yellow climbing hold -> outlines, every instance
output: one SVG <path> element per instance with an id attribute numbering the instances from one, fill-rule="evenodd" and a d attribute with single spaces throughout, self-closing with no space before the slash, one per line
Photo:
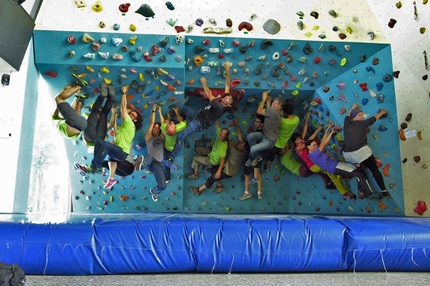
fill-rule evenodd
<path id="1" fill-rule="evenodd" d="M 248 122 L 244 120 L 243 119 L 242 124 L 245 124 L 243 125 L 248 126 Z"/>
<path id="2" fill-rule="evenodd" d="M 87 70 L 88 71 L 92 73 L 95 71 L 93 68 L 88 65 L 85 66 Z"/>
<path id="3" fill-rule="evenodd" d="M 320 27 L 318 25 L 314 25 L 312 29 L 314 30 L 318 30 Z"/>
<path id="4" fill-rule="evenodd" d="M 352 34 L 353 31 L 352 28 L 348 27 L 347 26 L 346 31 L 350 34 Z"/>
<path id="5" fill-rule="evenodd" d="M 162 69 L 163 68 L 158 68 L 157 71 L 158 75 L 163 76 L 164 75 L 168 75 L 168 72 Z"/>
<path id="6" fill-rule="evenodd" d="M 399 1 L 394 5 L 399 9 L 402 7 L 402 3 L 403 2 Z"/>
<path id="7" fill-rule="evenodd" d="M 418 139 L 421 140 L 422 140 L 422 131 L 418 131 L 417 134 Z"/>
<path id="8" fill-rule="evenodd" d="M 107 67 L 103 67 L 99 70 L 102 72 L 106 74 L 110 73 L 109 72 L 109 69 Z"/>
<path id="9" fill-rule="evenodd" d="M 158 84 L 157 87 L 156 85 L 154 89 L 157 91 L 158 91 L 160 90 L 160 86 Z"/>
<path id="10" fill-rule="evenodd" d="M 146 104 L 143 105 L 143 108 L 146 109 L 150 106 L 146 103 Z"/>
<path id="11" fill-rule="evenodd" d="M 91 37 L 88 33 L 84 33 L 82 37 L 81 36 L 81 41 L 85 43 L 90 43 L 95 41 L 94 38 Z"/>
<path id="12" fill-rule="evenodd" d="M 92 5 L 92 10 L 95 12 L 100 12 L 104 9 L 103 8 L 102 4 L 100 0 L 97 0 L 93 6 Z"/>
<path id="13" fill-rule="evenodd" d="M 144 75 L 142 74 L 144 73 L 139 73 L 139 78 L 141 82 L 142 80 L 142 83 L 145 79 Z"/>
<path id="14" fill-rule="evenodd" d="M 87 73 L 79 73 L 81 74 L 76 74 L 76 78 L 77 77 L 81 79 L 85 78 L 87 75 Z"/>
<path id="15" fill-rule="evenodd" d="M 422 2 L 424 5 L 428 3 L 428 0 L 423 0 Z"/>
<path id="16" fill-rule="evenodd" d="M 425 27 L 421 27 L 419 30 L 421 34 L 424 34 L 426 32 L 426 28 Z"/>
<path id="17" fill-rule="evenodd" d="M 130 27 L 129 27 L 131 31 L 135 32 L 137 28 L 136 27 L 134 24 L 130 24 Z"/>
<path id="18" fill-rule="evenodd" d="M 306 33 L 305 34 L 306 37 L 311 37 L 312 35 L 312 33 L 310 32 L 308 32 Z"/>
<path id="19" fill-rule="evenodd" d="M 346 62 L 347 64 L 347 59 L 345 58 L 343 58 L 340 63 L 340 66 L 345 66 Z"/>
<path id="20" fill-rule="evenodd" d="M 103 79 L 105 83 L 109 85 L 110 84 L 112 83 L 112 80 L 108 79 L 109 78 L 105 78 Z"/>
<path id="21" fill-rule="evenodd" d="M 301 86 L 301 82 L 297 82 L 296 87 L 297 88 L 299 89 Z"/>
<path id="22" fill-rule="evenodd" d="M 137 36 L 134 36 L 130 38 L 129 42 L 131 45 L 135 45 L 136 43 Z"/>

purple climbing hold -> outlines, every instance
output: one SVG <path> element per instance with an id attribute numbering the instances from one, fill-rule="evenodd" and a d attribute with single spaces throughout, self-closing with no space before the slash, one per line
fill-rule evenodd
<path id="1" fill-rule="evenodd" d="M 148 18 L 150 17 L 154 18 L 153 17 L 155 14 L 152 9 L 148 4 L 142 4 L 139 9 L 134 12 L 137 13 L 143 16 Z"/>
<path id="2" fill-rule="evenodd" d="M 197 18 L 199 19 L 196 19 L 195 24 L 198 26 L 202 26 L 204 22 L 201 18 Z"/>
<path id="3" fill-rule="evenodd" d="M 346 88 L 346 84 L 342 81 L 341 81 L 336 85 L 339 90 L 345 90 Z"/>

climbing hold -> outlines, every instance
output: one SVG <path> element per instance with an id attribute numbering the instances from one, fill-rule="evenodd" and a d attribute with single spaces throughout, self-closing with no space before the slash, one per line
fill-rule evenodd
<path id="1" fill-rule="evenodd" d="M 428 79 L 428 75 L 427 74 L 423 76 L 422 77 L 422 78 L 424 81 Z"/>
<path id="2" fill-rule="evenodd" d="M 317 36 L 321 39 L 325 39 L 326 37 L 326 35 L 324 34 L 320 34 Z"/>
<path id="3" fill-rule="evenodd" d="M 419 30 L 421 34 L 424 34 L 426 32 L 426 28 L 425 27 L 421 27 Z"/>
<path id="4" fill-rule="evenodd" d="M 241 31 L 242 29 L 246 29 L 248 31 L 252 31 L 253 29 L 252 23 L 251 25 L 249 22 L 241 22 L 238 26 L 238 30 Z"/>
<path id="5" fill-rule="evenodd" d="M 399 133 L 399 138 L 403 141 L 404 141 L 408 138 L 406 138 L 404 130 L 401 128 L 400 130 L 399 128 L 398 135 Z"/>
<path id="6" fill-rule="evenodd" d="M 313 51 L 313 49 L 308 42 L 307 42 L 303 48 L 304 49 L 302 49 L 305 54 L 308 55 L 312 53 Z"/>
<path id="7" fill-rule="evenodd" d="M 403 2 L 399 1 L 394 5 L 399 9 L 402 7 L 402 3 Z"/>
<path id="8" fill-rule="evenodd" d="M 347 59 L 346 58 L 342 58 L 341 63 L 340 61 L 340 66 L 345 66 L 346 62 L 347 64 Z"/>
<path id="9" fill-rule="evenodd" d="M 153 44 L 155 45 L 152 45 L 151 50 L 151 55 L 154 56 L 160 52 L 161 51 L 161 47 L 160 49 L 157 45 Z"/>
<path id="10" fill-rule="evenodd" d="M 280 57 L 280 56 L 279 52 L 275 52 L 272 56 L 272 60 L 277 61 Z"/>
<path id="11" fill-rule="evenodd" d="M 344 101 L 344 103 L 348 103 L 347 102 L 346 98 L 344 94 L 340 94 L 337 99 L 339 101 Z"/>
<path id="12" fill-rule="evenodd" d="M 385 96 L 383 94 L 379 94 L 377 95 L 378 99 L 378 102 L 379 104 L 384 102 Z"/>
<path id="13" fill-rule="evenodd" d="M 209 74 L 211 70 L 210 66 L 201 66 L 200 69 L 200 73 L 205 75 Z"/>
<path id="14" fill-rule="evenodd" d="M 129 3 L 123 3 L 125 4 L 120 4 L 119 7 L 120 12 L 124 13 L 128 12 L 128 9 L 131 4 Z"/>
<path id="15" fill-rule="evenodd" d="M 346 113 L 346 107 L 341 107 L 340 110 L 339 114 L 340 112 L 340 115 L 342 115 Z"/>
<path id="16" fill-rule="evenodd" d="M 368 66 L 366 67 L 366 71 L 375 73 L 375 70 L 372 68 L 374 67 Z"/>
<path id="17" fill-rule="evenodd" d="M 129 39 L 129 43 L 132 45 L 135 45 L 136 43 L 137 36 L 134 36 Z"/>
<path id="18" fill-rule="evenodd" d="M 103 27 L 104 29 L 106 25 L 105 24 L 102 20 L 100 23 L 99 21 L 99 27 L 103 29 Z"/>
<path id="19" fill-rule="evenodd" d="M 332 45 L 329 45 L 328 50 L 331 52 L 335 52 L 336 50 L 336 46 Z"/>
<path id="20" fill-rule="evenodd" d="M 81 57 L 84 59 L 90 60 L 94 60 L 95 58 L 95 54 L 93 53 L 86 53 L 88 54 L 85 54 Z"/>
<path id="21" fill-rule="evenodd" d="M 422 214 L 427 210 L 427 206 L 425 201 L 420 200 L 417 202 L 417 206 L 414 208 L 414 212 L 415 212 L 420 215 L 424 215 Z"/>
<path id="22" fill-rule="evenodd" d="M 44 74 L 52 78 L 56 78 L 58 74 L 56 73 L 58 72 L 52 71 L 47 71 L 45 72 L 44 73 Z"/>
<path id="23" fill-rule="evenodd" d="M 394 27 L 397 22 L 397 20 L 396 20 L 392 18 L 391 18 L 388 24 L 388 25 L 390 28 L 394 28 Z"/>
<path id="24" fill-rule="evenodd" d="M 353 31 L 352 28 L 348 27 L 347 26 L 346 31 L 350 34 L 352 34 Z"/>
<path id="25" fill-rule="evenodd" d="M 390 168 L 390 164 L 387 164 L 383 169 L 383 174 L 384 176 L 389 177 L 390 175 L 389 176 L 388 172 Z"/>
<path id="26" fill-rule="evenodd" d="M 118 46 L 124 41 L 120 38 L 112 38 L 112 44 L 116 46 Z"/>
<path id="27" fill-rule="evenodd" d="M 134 12 L 137 13 L 147 18 L 152 17 L 152 19 L 155 14 L 151 7 L 147 4 L 142 4 L 139 8 L 139 9 Z"/>
<path id="28" fill-rule="evenodd" d="M 421 140 L 422 140 L 422 131 L 418 131 L 417 134 L 418 139 Z"/>
<path id="29" fill-rule="evenodd" d="M 280 31 L 281 27 L 281 26 L 277 21 L 272 19 L 269 19 L 264 23 L 263 28 L 266 32 L 273 35 L 278 33 Z"/>
<path id="30" fill-rule="evenodd" d="M 310 16 L 315 17 L 313 18 L 318 19 L 319 15 L 319 13 L 315 11 L 312 11 L 310 14 Z"/>
<path id="31" fill-rule="evenodd" d="M 400 127 L 403 129 L 407 129 L 408 128 L 408 124 L 404 122 L 402 123 L 401 123 Z"/>
<path id="32" fill-rule="evenodd" d="M 167 20 L 166 21 L 166 22 L 169 26 L 174 27 L 177 21 L 179 20 L 175 19 L 175 20 L 171 18 Z"/>
<path id="33" fill-rule="evenodd" d="M 214 27 L 206 27 L 203 29 L 203 33 L 208 33 L 223 34 L 227 34 L 232 32 L 233 31 L 232 28 L 228 28 Z"/>
<path id="34" fill-rule="evenodd" d="M 371 88 L 369 91 L 370 98 L 371 96 L 372 98 L 377 96 L 376 92 L 374 92 Z"/>
<path id="35" fill-rule="evenodd" d="M 123 58 L 123 56 L 119 54 L 114 54 L 110 57 L 114 60 L 122 60 Z"/>
<path id="36" fill-rule="evenodd" d="M 382 82 L 380 82 L 376 84 L 377 90 L 380 91 L 383 89 L 383 86 Z"/>
<path id="37" fill-rule="evenodd" d="M 336 63 L 336 59 L 332 58 L 328 60 L 328 62 L 331 66 L 332 65 Z"/>
<path id="38" fill-rule="evenodd" d="M 428 167 L 424 162 L 421 167 L 423 169 L 427 169 Z"/>
<path id="39" fill-rule="evenodd" d="M 264 39 L 261 45 L 261 49 L 265 49 L 269 47 L 267 46 L 272 46 L 273 44 L 273 42 L 271 40 L 267 39 L 265 41 Z"/>
<path id="40" fill-rule="evenodd" d="M 337 17 L 337 13 L 333 10 L 329 10 L 329 12 L 328 12 L 330 16 L 333 16 L 331 17 L 335 18 Z"/>
<path id="41" fill-rule="evenodd" d="M 374 32 L 372 31 L 368 32 L 367 35 L 368 35 L 370 40 L 373 40 L 375 36 Z"/>
<path id="42" fill-rule="evenodd" d="M 398 78 L 400 73 L 400 71 L 393 71 L 392 74 L 395 78 Z"/>
<path id="43" fill-rule="evenodd" d="M 195 24 L 200 27 L 201 26 L 202 26 L 204 22 L 201 18 L 197 18 L 195 21 Z"/>
<path id="44" fill-rule="evenodd" d="M 333 31 L 337 32 L 339 28 L 337 26 L 333 26 L 332 29 Z"/>
<path id="45" fill-rule="evenodd" d="M 69 52 L 68 55 L 69 58 L 73 58 L 75 55 L 76 54 L 75 51 L 73 51 L 73 50 Z"/>
<path id="46" fill-rule="evenodd" d="M 170 10 L 174 10 L 175 8 L 173 4 L 169 1 L 165 2 L 166 7 Z"/>
<path id="47" fill-rule="evenodd" d="M 379 58 L 375 58 L 372 60 L 372 64 L 374 65 L 378 65 L 379 63 Z"/>
<path id="48" fill-rule="evenodd" d="M 421 159 L 421 157 L 419 156 L 414 156 L 414 158 L 413 158 L 416 163 L 419 163 Z"/>
<path id="49" fill-rule="evenodd" d="M 342 33 L 338 33 L 340 34 L 338 35 L 341 40 L 343 40 L 347 37 L 346 34 Z"/>
<path id="50" fill-rule="evenodd" d="M 359 86 L 361 87 L 362 91 L 367 91 L 368 90 L 367 85 L 367 83 L 360 83 Z"/>
<path id="51" fill-rule="evenodd" d="M 363 105 L 367 105 L 367 104 L 369 101 L 369 99 L 365 98 L 363 99 L 361 100 L 363 101 L 361 101 Z"/>
<path id="52" fill-rule="evenodd" d="M 174 26 L 174 30 L 175 29 L 177 33 L 185 32 L 185 28 L 182 26 Z"/>
<path id="53" fill-rule="evenodd" d="M 92 5 L 92 10 L 95 12 L 100 12 L 104 9 L 103 8 L 102 4 L 100 0 L 97 0 L 93 6 Z"/>
<path id="54" fill-rule="evenodd" d="M 297 26 L 299 30 L 303 30 L 304 26 L 303 22 L 300 20 L 298 21 L 297 22 Z"/>
<path id="55" fill-rule="evenodd" d="M 108 74 L 110 72 L 108 68 L 107 67 L 103 67 L 99 70 L 102 72 L 106 74 Z"/>
<path id="56" fill-rule="evenodd" d="M 346 51 L 350 51 L 350 47 L 351 49 L 350 45 L 345 45 L 344 47 Z"/>
<path id="57" fill-rule="evenodd" d="M 381 124 L 378 128 L 378 129 L 380 132 L 384 132 L 388 130 L 388 128 L 386 126 L 382 125 Z"/>
<path id="58" fill-rule="evenodd" d="M 96 41 L 94 40 L 95 39 L 91 37 L 88 33 L 84 33 L 82 37 L 81 36 L 81 41 L 85 43 L 88 43 Z M 70 38 L 69 36 L 68 40 Z"/>
<path id="59" fill-rule="evenodd" d="M 347 89 L 346 88 L 346 84 L 342 81 L 341 81 L 336 85 L 338 89 L 343 90 Z"/>
<path id="60" fill-rule="evenodd" d="M 307 59 L 306 57 L 300 57 L 298 60 L 298 62 L 302 63 L 306 63 Z"/>
<path id="61" fill-rule="evenodd" d="M 408 113 L 405 119 L 405 121 L 410 122 L 412 118 L 412 113 Z"/>
<path id="62" fill-rule="evenodd" d="M 127 52 L 128 51 L 128 47 L 124 45 L 124 46 L 121 47 L 121 49 L 123 52 Z M 140 51 L 139 50 L 139 52 L 140 52 Z"/>
<path id="63" fill-rule="evenodd" d="M 136 27 L 134 24 L 130 24 L 129 29 L 134 32 L 135 32 L 137 28 Z"/>
<path id="64" fill-rule="evenodd" d="M 117 23 L 116 22 L 113 26 L 113 29 L 117 31 L 120 29 L 120 25 Z"/>
<path id="65" fill-rule="evenodd" d="M 331 88 L 327 86 L 323 86 L 323 89 L 324 93 L 327 93 L 330 89 Z"/>

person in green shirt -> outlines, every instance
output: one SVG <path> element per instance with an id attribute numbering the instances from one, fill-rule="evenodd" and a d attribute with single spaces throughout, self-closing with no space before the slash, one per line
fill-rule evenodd
<path id="1" fill-rule="evenodd" d="M 52 120 L 56 122 L 56 127 L 63 136 L 68 139 L 74 139 L 78 138 L 81 132 L 87 128 L 87 120 L 81 116 L 81 110 L 83 106 L 83 100 L 87 98 L 85 94 L 79 95 L 81 87 L 80 85 L 67 84 L 62 90 L 60 94 L 55 97 L 55 101 L 57 106 L 52 116 Z M 71 105 L 66 101 L 75 94 L 76 95 Z"/>
<path id="2" fill-rule="evenodd" d="M 136 131 L 141 129 L 143 124 L 143 117 L 137 110 L 127 110 L 127 96 L 128 86 L 122 86 L 122 95 L 120 107 L 121 118 L 123 123 L 117 127 L 115 119 L 114 127 L 115 139 L 114 144 L 99 138 L 95 139 L 94 156 L 90 166 L 82 165 L 76 162 L 73 167 L 80 172 L 93 172 L 102 167 L 106 167 L 104 160 L 107 155 L 109 155 L 107 166 L 110 171 L 108 180 L 103 187 L 110 190 L 117 181 L 113 178 L 115 174 L 122 176 L 130 175 L 134 171 L 135 167 L 134 161 L 131 156 L 131 147 Z"/>
<path id="3" fill-rule="evenodd" d="M 216 132 L 217 136 L 211 148 L 205 147 L 196 147 L 195 151 L 196 155 L 193 159 L 191 166 L 193 169 L 193 173 L 187 174 L 186 176 L 191 179 L 199 179 L 199 169 L 200 165 L 209 166 L 218 166 L 218 168 L 214 175 L 215 179 L 220 178 L 225 162 L 226 155 L 228 147 L 228 142 L 227 142 L 229 135 L 229 128 L 221 128 L 217 119 L 215 123 L 217 130 Z"/>

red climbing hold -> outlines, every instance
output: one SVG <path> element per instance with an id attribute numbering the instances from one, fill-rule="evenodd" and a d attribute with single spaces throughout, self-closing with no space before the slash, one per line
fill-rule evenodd
<path id="1" fill-rule="evenodd" d="M 177 33 L 184 32 L 186 31 L 184 27 L 182 26 L 176 26 L 174 27 Z"/>
<path id="2" fill-rule="evenodd" d="M 421 200 L 417 202 L 417 205 L 414 209 L 414 211 L 420 215 L 424 215 L 423 214 L 427 209 L 426 202 Z"/>
<path id="3" fill-rule="evenodd" d="M 314 60 L 314 63 L 318 64 L 319 62 L 320 64 L 321 59 L 318 55 Z"/>
<path id="4" fill-rule="evenodd" d="M 53 78 L 56 78 L 58 74 L 56 73 L 58 72 L 52 71 L 46 71 L 48 72 L 44 72 L 44 74 Z"/>
<path id="5" fill-rule="evenodd" d="M 237 78 L 236 79 L 232 79 L 231 81 L 231 85 L 233 88 L 237 87 L 237 85 L 241 83 L 241 80 Z"/>
<path id="6" fill-rule="evenodd" d="M 119 6 L 119 10 L 123 13 L 129 12 L 128 11 L 128 9 L 131 4 L 129 3 L 125 3 L 123 4 L 122 4 Z"/>
<path id="7" fill-rule="evenodd" d="M 362 91 L 367 91 L 368 90 L 367 85 L 367 83 L 362 83 L 358 85 L 361 87 Z"/>
<path id="8" fill-rule="evenodd" d="M 253 28 L 252 24 L 251 24 L 247 22 L 241 22 L 238 27 L 238 30 L 241 31 L 242 29 L 246 29 L 248 31 L 252 31 L 253 29 Z"/>

